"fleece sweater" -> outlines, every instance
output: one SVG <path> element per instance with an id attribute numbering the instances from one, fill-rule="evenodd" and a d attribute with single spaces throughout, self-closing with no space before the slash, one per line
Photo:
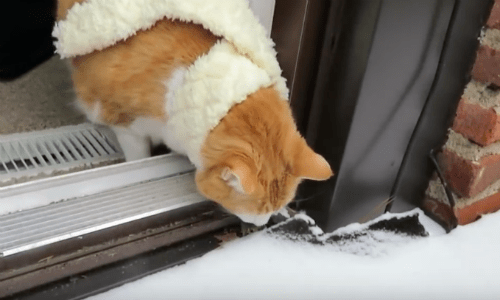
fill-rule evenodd
<path id="1" fill-rule="evenodd" d="M 82 4 L 77 3 L 69 10 L 66 19 L 57 22 L 53 31 L 57 53 L 63 58 L 84 55 L 96 50 L 101 50 L 130 37 L 140 30 L 146 30 L 165 17 L 176 20 L 189 21 L 201 25 L 223 39 L 212 48 L 209 53 L 197 59 L 182 75 L 180 87 L 166 95 L 167 99 L 165 108 L 168 118 L 165 130 L 165 141 L 173 150 L 187 155 L 198 168 L 202 167 L 200 149 L 207 135 L 227 113 L 232 106 L 245 100 L 247 96 L 261 88 L 273 85 L 284 99 L 288 99 L 288 90 L 277 60 L 273 42 L 266 34 L 265 30 L 251 10 L 247 0 L 88 0 Z"/>

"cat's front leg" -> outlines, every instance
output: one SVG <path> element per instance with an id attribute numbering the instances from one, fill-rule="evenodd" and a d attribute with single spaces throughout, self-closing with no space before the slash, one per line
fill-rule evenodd
<path id="1" fill-rule="evenodd" d="M 143 135 L 139 135 L 131 130 L 126 128 L 117 126 L 113 126 L 112 128 L 115 133 L 119 143 L 125 155 L 126 161 L 130 161 L 137 160 L 145 158 L 150 157 L 150 141 L 148 137 Z"/>

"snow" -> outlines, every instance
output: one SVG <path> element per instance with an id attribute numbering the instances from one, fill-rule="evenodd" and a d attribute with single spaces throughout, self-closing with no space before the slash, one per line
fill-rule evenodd
<path id="1" fill-rule="evenodd" d="M 385 299 L 500 299 L 500 213 L 486 215 L 475 223 L 459 227 L 447 234 L 418 209 L 410 213 L 418 212 L 420 221 L 429 233 L 429 237 L 412 237 L 381 231 L 342 243 L 319 245 L 286 239 L 266 232 L 260 232 L 228 243 L 200 258 L 192 260 L 183 265 L 160 272 L 91 298 L 111 300 L 142 299 Z M 369 224 L 352 224 L 333 233 L 354 233 L 366 229 Z M 388 213 L 380 218 L 395 217 Z"/>

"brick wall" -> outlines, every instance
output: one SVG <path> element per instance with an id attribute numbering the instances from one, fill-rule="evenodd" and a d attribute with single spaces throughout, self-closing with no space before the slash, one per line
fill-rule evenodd
<path id="1" fill-rule="evenodd" d="M 446 223 L 451 225 L 455 218 L 459 225 L 464 225 L 475 221 L 483 214 L 492 212 L 500 209 L 500 0 L 496 0 L 480 39 L 480 44 L 472 71 L 472 78 L 465 88 L 459 103 L 454 121 L 445 145 L 438 155 L 438 163 L 449 188 L 453 194 L 455 202 L 455 207 L 451 208 L 443 186 L 438 176 L 434 175 L 429 184 L 423 204 L 424 209 Z"/>

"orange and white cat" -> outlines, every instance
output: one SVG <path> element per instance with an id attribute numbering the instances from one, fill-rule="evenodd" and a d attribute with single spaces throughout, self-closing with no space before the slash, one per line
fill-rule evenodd
<path id="1" fill-rule="evenodd" d="M 239 42 L 228 43 L 223 31 L 216 34 L 194 22 L 175 20 L 167 14 L 152 25 L 135 31 L 129 36 L 78 54 L 83 44 L 75 48 L 75 55 L 64 55 L 71 58 L 73 81 L 79 104 L 90 120 L 111 126 L 115 131 L 128 161 L 149 156 L 151 144 L 164 142 L 173 150 L 187 155 L 196 167 L 196 184 L 201 194 L 218 203 L 244 221 L 258 225 L 266 224 L 271 215 L 285 206 L 293 199 L 298 185 L 303 179 L 326 180 L 334 174 L 326 160 L 312 150 L 298 132 L 280 79 L 273 81 L 272 76 L 250 62 L 251 52 L 240 54 Z M 58 30 L 62 30 L 69 11 L 75 19 L 79 13 L 85 14 L 85 0 L 58 0 Z M 204 98 L 202 104 L 192 104 L 190 98 Z M 97 33 L 110 29 L 100 24 Z M 229 5 L 246 0 L 230 0 Z M 63 42 L 62 33 L 57 37 Z M 235 32 L 236 41 L 240 33 Z"/>

